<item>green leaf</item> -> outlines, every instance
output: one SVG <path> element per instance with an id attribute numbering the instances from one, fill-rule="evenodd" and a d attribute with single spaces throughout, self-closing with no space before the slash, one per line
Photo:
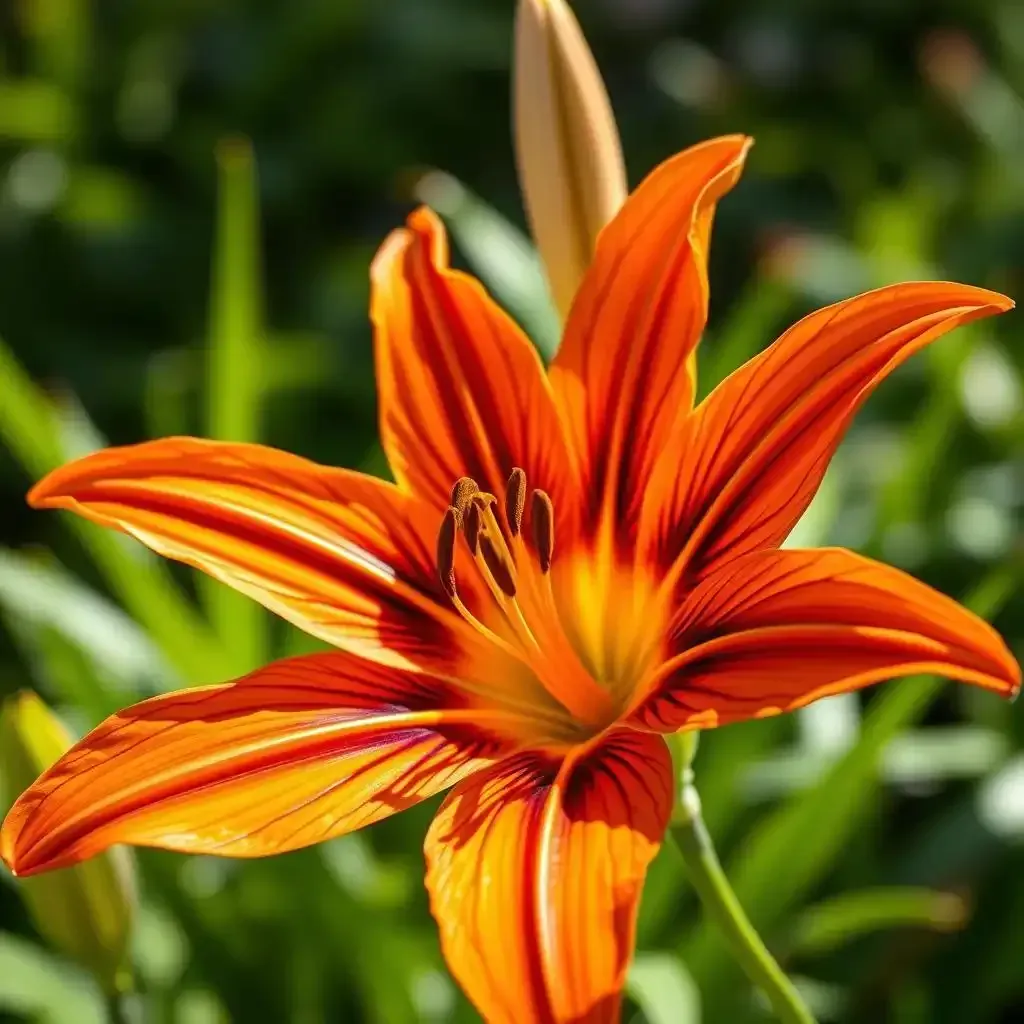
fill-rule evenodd
<path id="1" fill-rule="evenodd" d="M 43 1024 L 104 1024 L 103 1002 L 86 975 L 68 966 L 36 946 L 18 937 L 0 932 L 0 1011 L 21 1015 Z"/>
<path id="2" fill-rule="evenodd" d="M 669 953 L 640 953 L 635 958 L 627 977 L 626 991 L 640 1009 L 647 1024 L 699 1024 L 701 1017 L 700 993 L 692 978 L 679 958 Z"/>
<path id="3" fill-rule="evenodd" d="M 168 661 L 190 682 L 199 683 L 223 680 L 230 674 L 230 666 L 216 638 L 175 583 L 165 562 L 138 556 L 139 544 L 127 545 L 123 537 L 72 515 L 63 519 L 77 535 L 125 608 L 151 635 Z M 34 384 L 8 348 L 0 340 L 0 378 L 3 382 L 3 400 L 0 404 L 0 438 L 33 478 L 39 478 L 72 457 L 65 447 L 68 425 L 53 402 Z"/>
<path id="4" fill-rule="evenodd" d="M 796 918 L 791 930 L 789 952 L 795 956 L 820 956 L 831 952 L 863 936 L 874 932 L 899 928 L 923 928 L 940 931 L 959 929 L 966 920 L 967 908 L 962 898 L 954 894 L 913 887 L 889 887 L 845 893 L 804 910 Z"/>
<path id="5" fill-rule="evenodd" d="M 264 389 L 262 305 L 259 242 L 258 192 L 254 157 L 249 140 L 235 137 L 222 141 L 218 148 L 219 196 L 216 240 L 213 261 L 206 389 L 206 433 L 215 440 L 251 443 L 259 439 L 262 398 Z M 266 623 L 263 610 L 257 603 L 204 574 L 199 584 L 213 625 L 234 663 L 233 675 L 248 671 L 265 661 Z"/>
<path id="6" fill-rule="evenodd" d="M 92 663 L 96 672 L 111 676 L 124 688 L 139 690 L 146 684 L 169 679 L 170 670 L 163 656 L 147 634 L 117 606 L 79 581 L 58 564 L 48 564 L 15 551 L 0 548 L 0 609 L 30 624 L 53 629 L 82 651 Z"/>
<path id="7" fill-rule="evenodd" d="M 24 143 L 57 142 L 70 138 L 76 130 L 77 112 L 68 94 L 58 86 L 48 81 L 22 79 L 18 81 L 0 81 L 0 139 Z"/>

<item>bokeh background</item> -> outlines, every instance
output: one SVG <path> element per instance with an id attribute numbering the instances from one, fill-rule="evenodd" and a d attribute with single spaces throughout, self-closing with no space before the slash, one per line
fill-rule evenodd
<path id="1" fill-rule="evenodd" d="M 224 679 L 312 643 L 222 591 L 63 514 L 30 512 L 24 491 L 47 468 L 99 445 L 183 432 L 268 442 L 329 463 L 386 473 L 376 438 L 367 272 L 376 245 L 420 199 L 446 216 L 461 261 L 476 271 L 549 352 L 558 338 L 524 225 L 514 172 L 509 111 L 513 0 L 7 0 L 0 10 L 0 693 L 35 688 L 77 733 L 119 705 L 172 686 Z M 1024 295 L 1024 7 L 1016 0 L 773 0 L 580 0 L 574 5 L 610 87 L 633 184 L 662 158 L 713 133 L 748 132 L 758 140 L 741 185 L 720 206 L 712 257 L 712 316 L 701 354 L 704 390 L 810 308 L 882 283 L 942 276 Z M 1024 705 L 917 678 L 703 737 L 696 768 L 711 830 L 749 913 L 824 1020 L 1002 1024 L 1024 1018 Z M 431 803 L 369 830 L 311 850 L 252 864 L 143 852 L 132 956 L 139 995 L 122 1009 L 161 1024 L 471 1021 L 477 1018 L 446 975 L 422 886 L 421 842 Z M 1019 313 L 956 332 L 897 372 L 868 403 L 792 543 L 840 543 L 899 565 L 984 613 L 1024 653 L 1020 512 L 1024 497 L 1024 330 Z M 676 852 L 667 846 L 650 873 L 625 1020 L 687 1023 L 768 1020 L 715 934 L 703 926 Z M 0 876 L 0 1020 L 87 1024 L 104 1019 L 104 1003 L 92 978 L 41 940 L 13 879 Z"/>

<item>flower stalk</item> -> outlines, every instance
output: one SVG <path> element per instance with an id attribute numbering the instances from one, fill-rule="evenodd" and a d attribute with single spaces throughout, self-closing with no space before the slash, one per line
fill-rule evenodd
<path id="1" fill-rule="evenodd" d="M 738 963 L 751 982 L 765 994 L 779 1020 L 786 1024 L 815 1024 L 815 1019 L 792 982 L 782 970 L 767 948 L 741 906 L 722 867 L 702 817 L 701 801 L 694 780 L 692 760 L 696 750 L 698 733 L 694 731 L 673 737 L 672 751 L 678 782 L 677 798 L 670 826 L 672 836 L 683 857 L 688 875 L 706 913 L 721 931 Z"/>

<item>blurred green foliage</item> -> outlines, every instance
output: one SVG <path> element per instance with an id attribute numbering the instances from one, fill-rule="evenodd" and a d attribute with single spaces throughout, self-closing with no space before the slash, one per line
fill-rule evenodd
<path id="1" fill-rule="evenodd" d="M 458 252 L 550 354 L 558 336 L 522 224 L 511 151 L 508 107 L 512 0 L 151 0 L 17 0 L 0 8 L 0 697 L 32 684 L 81 731 L 123 703 L 172 686 L 220 680 L 312 643 L 245 602 L 73 517 L 30 513 L 23 492 L 47 468 L 102 444 L 184 432 L 265 441 L 326 462 L 386 472 L 376 439 L 366 273 L 374 248 L 416 200 L 430 201 L 448 218 Z M 701 354 L 704 391 L 811 307 L 885 281 L 943 276 L 1024 295 L 1024 10 L 1017 0 L 853 0 L 849 3 L 580 0 L 575 6 L 610 87 L 633 181 L 671 152 L 713 133 L 747 131 L 758 140 L 744 180 L 719 211 L 712 262 L 712 320 Z M 824 1019 L 911 1024 L 1004 1024 L 1024 1014 L 1024 710 L 963 687 L 916 679 L 704 736 L 695 766 L 709 825 L 746 908 Z M 421 838 L 433 806 L 423 806 L 363 833 L 271 861 L 244 863 L 143 852 L 133 956 L 145 1019 L 163 1024 L 472 1021 L 475 1016 L 447 977 L 422 888 Z M 1024 643 L 1020 514 L 1024 499 L 1024 350 L 1019 313 L 956 333 L 903 368 L 869 401 L 792 544 L 842 543 L 899 565 L 990 616 L 1020 655 Z M 717 936 L 704 927 L 675 852 L 666 846 L 648 880 L 627 1016 L 655 1023 L 766 1020 Z M 9 877 L 0 877 L 0 1019 L 79 1024 L 103 1020 L 103 998 L 91 980 L 43 946 Z"/>

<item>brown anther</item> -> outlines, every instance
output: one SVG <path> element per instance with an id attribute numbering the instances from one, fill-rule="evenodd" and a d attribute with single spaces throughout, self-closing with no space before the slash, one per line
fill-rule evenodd
<path id="1" fill-rule="evenodd" d="M 471 501 L 467 506 L 463 520 L 463 528 L 466 540 L 471 552 L 475 556 L 478 551 L 478 540 L 482 525 L 479 505 Z"/>
<path id="2" fill-rule="evenodd" d="M 526 476 L 524 471 L 517 467 L 512 470 L 506 487 L 505 500 L 505 511 L 509 528 L 513 536 L 518 536 L 520 532 L 524 513 L 526 494 Z"/>
<path id="3" fill-rule="evenodd" d="M 458 510 L 460 513 L 464 514 L 466 506 L 479 489 L 477 484 L 472 478 L 466 477 L 462 477 L 457 480 L 452 489 L 451 496 L 451 506 Z"/>
<path id="4" fill-rule="evenodd" d="M 479 535 L 479 544 L 480 554 L 498 587 L 509 597 L 515 597 L 517 588 L 512 568 L 508 563 L 502 552 L 504 544 L 500 550 L 490 535 L 485 531 L 481 531 Z"/>
<path id="5" fill-rule="evenodd" d="M 456 536 L 461 524 L 462 517 L 457 507 L 449 507 L 446 511 L 442 520 L 438 536 L 437 547 L 437 564 L 439 579 L 444 590 L 450 598 L 454 598 L 456 594 L 455 573 L 455 552 Z"/>
<path id="6" fill-rule="evenodd" d="M 549 572 L 551 566 L 554 546 L 554 521 L 553 504 L 547 493 L 541 490 L 534 490 L 531 495 L 531 524 L 533 540 L 537 551 L 541 569 L 545 573 Z"/>

